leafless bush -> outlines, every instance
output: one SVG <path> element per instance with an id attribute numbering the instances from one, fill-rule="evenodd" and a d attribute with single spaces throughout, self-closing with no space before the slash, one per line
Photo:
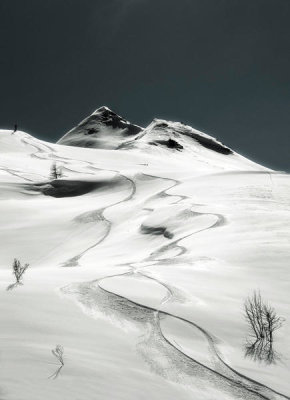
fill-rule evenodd
<path id="1" fill-rule="evenodd" d="M 22 266 L 20 261 L 19 260 L 15 258 L 12 265 L 13 271 L 14 277 L 15 275 L 16 283 L 21 283 L 22 277 L 27 268 L 28 268 L 29 264 L 24 264 L 26 265 Z"/>
<path id="2" fill-rule="evenodd" d="M 280 328 L 283 324 L 284 320 L 284 318 L 280 317 L 278 317 L 275 310 L 272 306 L 268 305 L 265 304 L 264 307 L 263 312 L 265 323 L 266 336 L 268 341 L 271 342 L 273 341 L 273 332 Z"/>
<path id="3" fill-rule="evenodd" d="M 55 162 L 51 165 L 50 172 L 50 177 L 53 181 L 53 179 L 57 179 L 61 177 L 62 176 L 62 172 L 60 168 L 60 167 L 57 166 L 56 162 Z"/>
<path id="4" fill-rule="evenodd" d="M 62 346 L 60 345 L 56 345 L 55 349 L 52 349 L 51 351 L 54 356 L 55 356 L 62 366 L 64 365 L 64 361 L 63 356 L 64 350 Z"/>
<path id="5" fill-rule="evenodd" d="M 19 260 L 15 258 L 12 265 L 12 271 L 16 281 L 15 283 L 11 284 L 7 287 L 7 290 L 11 290 L 18 286 L 18 285 L 22 285 L 22 277 L 27 268 L 28 268 L 29 264 L 24 264 L 26 265 L 22 266 L 20 260 Z"/>
<path id="6" fill-rule="evenodd" d="M 247 298 L 244 303 L 244 311 L 246 320 L 250 327 L 252 332 L 258 340 L 262 340 L 266 339 L 267 341 L 272 342 L 273 340 L 273 332 L 280 328 L 282 325 L 284 320 L 282 317 L 278 317 L 275 309 L 271 306 L 264 302 L 259 291 L 254 291 L 253 295 Z"/>
<path id="7" fill-rule="evenodd" d="M 260 293 L 255 291 L 252 296 L 247 298 L 244 303 L 244 307 L 245 317 L 255 335 L 257 339 L 262 339 L 265 337 L 265 333 L 263 317 L 263 305 Z"/>

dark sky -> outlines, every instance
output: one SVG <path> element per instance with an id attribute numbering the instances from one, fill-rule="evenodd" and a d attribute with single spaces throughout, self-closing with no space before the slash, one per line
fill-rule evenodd
<path id="1" fill-rule="evenodd" d="M 155 117 L 183 121 L 216 137 L 238 152 L 265 165 L 281 170 L 290 170 L 290 0 L 32 0 L 0 0 L 0 20 L 1 56 L 0 60 L 1 92 L 0 127 L 9 129 L 16 121 L 20 128 L 44 140 L 55 141 L 86 116 L 102 105 L 106 105 L 132 122 L 145 126 Z"/>

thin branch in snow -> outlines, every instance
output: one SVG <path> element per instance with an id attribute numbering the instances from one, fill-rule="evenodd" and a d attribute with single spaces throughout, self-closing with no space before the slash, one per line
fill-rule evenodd
<path id="1" fill-rule="evenodd" d="M 55 356 L 62 366 L 64 365 L 64 361 L 63 356 L 64 350 L 62 346 L 60 345 L 56 345 L 55 349 L 52 349 L 51 351 L 54 356 Z"/>

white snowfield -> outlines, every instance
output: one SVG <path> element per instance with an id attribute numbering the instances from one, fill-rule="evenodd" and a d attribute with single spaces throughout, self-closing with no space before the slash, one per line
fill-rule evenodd
<path id="1" fill-rule="evenodd" d="M 102 107 L 80 125 L 71 131 L 57 144 L 46 143 L 23 132 L 0 131 L 0 275 L 0 400 L 7 400 L 146 400 L 197 400 L 264 399 L 277 400 L 290 398 L 290 317 L 289 312 L 290 246 L 290 175 L 265 168 L 239 155 L 209 136 L 182 124 L 155 119 L 146 129 L 136 127 Z M 256 290 L 260 290 L 262 296 L 285 320 L 282 327 L 275 332 L 272 346 L 261 353 L 256 349 L 243 313 L 244 300 Z M 12 263 L 14 258 L 30 264 L 23 277 L 22 285 L 13 285 Z M 64 349 L 64 365 L 59 364 L 51 352 L 59 343 Z M 54 162 L 63 175 L 57 181 L 50 178 L 50 169 Z"/>

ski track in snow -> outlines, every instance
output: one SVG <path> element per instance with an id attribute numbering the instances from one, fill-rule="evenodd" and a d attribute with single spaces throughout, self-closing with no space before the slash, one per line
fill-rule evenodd
<path id="1" fill-rule="evenodd" d="M 128 271 L 121 273 L 107 276 L 93 281 L 72 285 L 73 287 L 78 286 L 78 290 L 71 290 L 71 285 L 61 288 L 62 292 L 68 294 L 77 294 L 81 295 L 77 300 L 81 303 L 91 302 L 97 290 L 106 294 L 114 305 L 119 301 L 125 302 L 127 307 L 136 308 L 138 312 L 152 313 L 151 330 L 158 332 L 164 343 L 179 353 L 187 369 L 189 364 L 195 374 L 197 365 L 210 380 L 217 381 L 217 386 L 231 393 L 235 398 L 252 399 L 264 399 L 273 400 L 290 398 L 238 372 L 225 362 L 217 349 L 213 336 L 207 331 L 190 320 L 161 309 L 165 304 L 175 300 L 175 288 L 171 287 L 157 278 L 142 271 L 145 268 L 154 266 L 158 267 L 158 261 L 163 263 L 172 261 L 172 257 L 158 259 L 165 251 L 178 248 L 180 252 L 173 257 L 178 258 L 187 252 L 187 248 L 179 244 L 182 240 L 206 230 L 221 226 L 226 223 L 224 216 L 221 214 L 194 212 L 198 215 L 213 215 L 218 219 L 211 225 L 172 241 L 150 254 L 143 262 L 152 262 L 152 264 L 137 268 L 133 262 L 121 265 L 127 266 Z M 58 156 L 53 148 L 44 144 L 38 146 L 29 142 L 29 137 L 21 138 L 22 142 L 35 148 L 36 152 L 30 156 L 55 161 L 60 160 L 66 169 L 75 173 L 80 172 L 69 167 L 74 161 L 93 171 L 109 171 L 117 174 L 131 185 L 131 192 L 125 198 L 96 211 L 100 219 L 107 224 L 106 232 L 101 239 L 63 264 L 65 267 L 77 266 L 81 257 L 100 244 L 109 236 L 112 228 L 112 222 L 103 215 L 107 210 L 117 205 L 130 201 L 136 193 L 136 185 L 134 180 L 120 173 L 120 171 L 95 167 L 93 162 L 77 160 L 71 158 Z M 160 322 L 163 315 L 188 324 L 203 334 L 208 343 L 211 354 L 221 364 L 215 369 L 211 368 L 183 352 L 176 342 L 168 339 L 162 330 Z M 167 295 L 161 300 L 159 309 L 138 302 L 102 287 L 103 281 L 122 276 L 132 277 L 139 276 L 152 281 L 166 289 Z M 173 182 L 173 184 L 151 197 L 169 196 L 180 198 L 174 204 L 189 198 L 183 195 L 171 195 L 166 192 L 182 183 L 176 180 L 155 175 L 141 174 L 149 177 Z M 8 172 L 28 181 L 32 180 L 16 174 L 18 171 L 4 169 Z M 94 174 L 94 172 L 85 172 L 89 174 Z M 87 299 L 89 291 L 92 292 Z M 271 180 L 271 173 L 267 172 L 269 175 Z M 47 157 L 48 152 L 52 153 Z M 190 208 L 191 212 L 194 205 Z M 119 311 L 122 312 L 122 306 Z M 154 210 L 150 208 L 146 210 Z"/>

